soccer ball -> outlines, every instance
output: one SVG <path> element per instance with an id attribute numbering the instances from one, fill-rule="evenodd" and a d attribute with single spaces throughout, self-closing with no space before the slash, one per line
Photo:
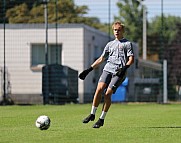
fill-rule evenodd
<path id="1" fill-rule="evenodd" d="M 49 117 L 45 115 L 42 115 L 38 117 L 35 123 L 36 127 L 40 129 L 41 130 L 47 130 L 50 126 L 51 121 Z"/>

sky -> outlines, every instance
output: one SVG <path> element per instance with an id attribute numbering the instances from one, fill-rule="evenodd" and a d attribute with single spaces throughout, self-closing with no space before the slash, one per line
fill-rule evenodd
<path id="1" fill-rule="evenodd" d="M 87 5 L 89 8 L 88 15 L 86 16 L 92 16 L 97 17 L 104 23 L 108 23 L 109 21 L 109 1 L 110 3 L 110 7 L 111 23 L 114 19 L 114 16 L 118 16 L 119 10 L 116 4 L 118 1 L 122 1 L 120 0 L 74 0 L 75 4 L 78 5 Z M 164 15 L 168 15 L 179 16 L 181 17 L 181 0 L 163 0 L 163 10 Z M 143 4 L 146 6 L 147 10 L 147 19 L 150 20 L 154 17 L 156 16 L 160 16 L 162 11 L 161 10 L 161 2 L 162 0 L 144 0 Z"/>

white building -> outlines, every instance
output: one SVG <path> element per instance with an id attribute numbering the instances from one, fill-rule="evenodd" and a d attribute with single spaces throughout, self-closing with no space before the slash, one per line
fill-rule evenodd
<path id="1" fill-rule="evenodd" d="M 0 75 L 1 82 L 0 89 L 0 96 L 2 99 L 3 91 L 3 82 L 4 52 L 5 54 L 5 66 L 7 70 L 6 82 L 8 86 L 7 87 L 11 97 L 16 103 L 30 104 L 39 103 L 43 103 L 42 92 L 42 67 L 45 63 L 45 40 L 46 35 L 45 28 L 44 24 L 6 24 L 5 29 L 1 23 L 0 28 L 0 66 L 1 70 Z M 62 25 L 58 25 L 57 30 L 54 25 L 48 25 L 48 44 L 49 50 L 48 59 L 50 64 L 53 63 L 58 62 L 58 64 L 64 65 L 69 67 L 80 72 L 89 67 L 94 60 L 99 57 L 102 51 L 106 44 L 109 40 L 109 36 L 107 34 L 83 24 L 66 24 Z M 100 68 L 91 73 L 84 81 L 79 80 L 78 83 L 79 103 L 84 103 L 88 101 L 92 100 L 93 94 L 97 84 L 96 84 L 102 68 Z"/>

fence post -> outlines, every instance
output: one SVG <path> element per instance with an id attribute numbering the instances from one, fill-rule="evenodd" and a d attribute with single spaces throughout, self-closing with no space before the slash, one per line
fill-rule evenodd
<path id="1" fill-rule="evenodd" d="M 167 60 L 164 60 L 163 63 L 163 103 L 167 103 L 167 91 L 168 93 L 167 86 Z"/>

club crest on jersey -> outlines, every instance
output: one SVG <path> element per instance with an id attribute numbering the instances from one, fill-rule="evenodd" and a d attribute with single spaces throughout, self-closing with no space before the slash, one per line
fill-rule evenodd
<path id="1" fill-rule="evenodd" d="M 119 49 L 123 49 L 123 45 L 121 45 L 123 44 L 119 45 Z"/>

